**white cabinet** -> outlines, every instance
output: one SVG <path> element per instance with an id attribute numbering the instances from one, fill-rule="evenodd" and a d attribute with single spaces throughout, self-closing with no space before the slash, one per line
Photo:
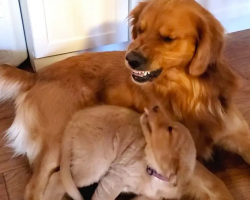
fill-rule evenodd
<path id="1" fill-rule="evenodd" d="M 20 0 L 24 20 L 24 24 L 30 57 L 36 70 L 41 67 L 47 64 L 39 62 L 38 59 L 47 58 L 43 60 L 48 60 L 48 57 L 62 54 L 73 55 L 69 52 L 75 52 L 87 49 L 111 44 L 124 42 L 128 41 L 128 22 L 127 18 L 129 11 L 129 0 Z"/>
<path id="2" fill-rule="evenodd" d="M 17 66 L 21 64 L 27 57 L 27 52 L 22 21 L 19 4 L 18 0 L 0 0 L 0 64 L 8 64 L 12 66 Z"/>

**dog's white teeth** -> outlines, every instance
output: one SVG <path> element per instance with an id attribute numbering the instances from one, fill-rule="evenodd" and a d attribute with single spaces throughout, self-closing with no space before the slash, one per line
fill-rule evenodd
<path id="1" fill-rule="evenodd" d="M 141 71 L 137 71 L 133 70 L 133 73 L 136 74 L 141 74 Z"/>
<path id="2" fill-rule="evenodd" d="M 144 76 L 149 75 L 151 73 L 149 71 L 145 71 L 144 74 Z"/>
<path id="3" fill-rule="evenodd" d="M 146 76 L 150 74 L 150 71 L 139 71 L 133 70 L 133 74 L 134 74 L 141 77 Z"/>

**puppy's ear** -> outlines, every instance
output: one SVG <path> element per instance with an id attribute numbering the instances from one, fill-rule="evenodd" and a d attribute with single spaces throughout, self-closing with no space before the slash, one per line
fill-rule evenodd
<path id="1" fill-rule="evenodd" d="M 206 71 L 209 66 L 210 65 L 218 62 L 218 59 L 221 59 L 222 51 L 224 44 L 224 29 L 219 22 L 214 16 L 204 9 L 202 9 L 198 15 L 197 22 L 196 20 L 197 26 L 197 32 L 196 51 L 192 61 L 190 64 L 189 69 L 189 73 L 193 76 L 197 76 L 201 75 Z"/>
<path id="2" fill-rule="evenodd" d="M 146 141 L 148 141 L 148 139 L 149 139 L 152 132 L 152 131 L 149 121 L 148 116 L 146 111 L 145 109 L 145 113 L 140 117 L 140 122 L 143 133 L 145 137 Z"/>
<path id="3" fill-rule="evenodd" d="M 136 39 L 137 35 L 136 23 L 138 22 L 139 18 L 140 15 L 143 10 L 148 4 L 149 2 L 147 1 L 143 1 L 145 2 L 141 2 L 130 12 L 129 17 L 130 21 L 131 19 L 130 25 L 132 28 L 131 35 L 132 33 L 132 38 L 135 39 Z"/>

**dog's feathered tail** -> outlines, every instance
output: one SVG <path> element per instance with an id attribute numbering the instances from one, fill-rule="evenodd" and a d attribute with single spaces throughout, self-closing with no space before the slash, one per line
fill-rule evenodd
<path id="1" fill-rule="evenodd" d="M 32 73 L 27 72 L 14 67 L 9 66 L 4 64 L 5 65 L 0 65 L 0 101 L 7 99 L 14 99 L 20 94 L 27 91 L 28 90 L 34 85 L 35 81 L 35 75 Z"/>

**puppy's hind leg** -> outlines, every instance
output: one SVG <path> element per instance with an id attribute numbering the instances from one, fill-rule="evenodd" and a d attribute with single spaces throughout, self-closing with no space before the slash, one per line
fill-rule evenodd
<path id="1" fill-rule="evenodd" d="M 96 160 L 94 155 L 93 158 L 91 158 L 93 154 L 88 153 L 88 155 L 89 159 L 84 159 L 84 156 L 81 157 L 81 164 L 79 165 L 76 164 L 80 161 L 76 160 L 72 161 L 71 171 L 72 173 L 72 180 L 74 184 L 74 187 L 86 187 L 98 182 L 99 182 L 102 177 L 106 177 L 107 175 L 106 174 L 109 169 L 111 162 L 109 159 L 103 159 L 99 157 L 99 158 L 100 159 Z M 65 183 L 65 189 L 67 192 L 67 194 L 75 199 L 83 199 L 78 197 L 80 195 L 76 195 L 75 192 L 70 192 L 70 188 L 68 184 L 66 185 Z M 97 185 L 99 186 L 97 187 L 101 187 L 102 183 Z M 82 161 L 85 160 L 87 161 Z"/>
<path id="2" fill-rule="evenodd" d="M 101 180 L 99 183 L 97 188 L 92 198 L 92 200 L 115 200 L 118 195 L 122 192 L 125 186 L 123 185 L 122 178 L 116 175 L 118 174 L 114 173 L 113 173 L 109 171 Z"/>

